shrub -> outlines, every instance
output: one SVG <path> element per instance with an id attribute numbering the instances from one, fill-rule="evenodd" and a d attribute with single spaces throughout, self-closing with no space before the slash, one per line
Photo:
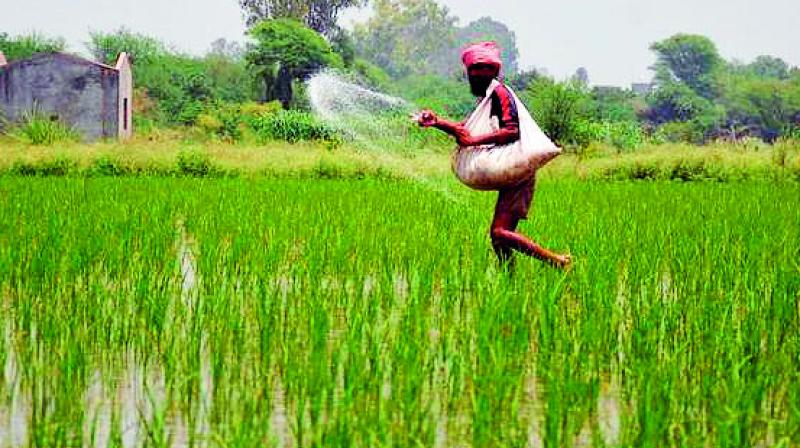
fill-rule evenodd
<path id="1" fill-rule="evenodd" d="M 280 102 L 275 101 L 264 104 L 250 103 L 236 104 L 221 104 L 211 108 L 198 115 L 194 123 L 199 128 L 208 134 L 225 139 L 236 141 L 241 140 L 246 128 L 256 129 L 260 120 L 278 113 L 282 108 Z"/>
<path id="2" fill-rule="evenodd" d="M 620 150 L 632 150 L 637 148 L 644 143 L 644 135 L 639 124 L 635 122 L 614 122 L 605 124 L 605 141 Z"/>
<path id="3" fill-rule="evenodd" d="M 675 143 L 684 143 L 703 142 L 703 132 L 699 129 L 691 122 L 685 121 L 687 122 L 667 122 L 658 127 L 655 133 L 655 139 L 661 141 Z"/>
<path id="4" fill-rule="evenodd" d="M 103 155 L 95 159 L 88 171 L 89 174 L 104 176 L 118 176 L 130 174 L 131 170 L 129 166 L 126 166 L 112 156 L 107 155 Z"/>
<path id="5" fill-rule="evenodd" d="M 79 133 L 66 124 L 58 120 L 55 116 L 49 117 L 43 112 L 37 109 L 23 114 L 22 120 L 16 125 L 10 128 L 9 135 L 34 145 L 51 145 L 55 143 L 66 141 L 76 141 L 80 139 Z"/>
<path id="6" fill-rule="evenodd" d="M 66 157 L 56 157 L 55 159 L 35 162 L 17 162 L 13 164 L 10 171 L 14 174 L 24 176 L 65 176 L 77 172 L 77 162 Z"/>
<path id="7" fill-rule="evenodd" d="M 560 145 L 566 145 L 570 144 L 584 146 L 597 137 L 595 127 L 588 123 L 589 117 L 588 107 L 590 103 L 590 97 L 584 86 L 574 82 L 559 83 L 547 78 L 539 78 L 522 94 L 522 98 L 528 105 L 533 115 L 544 132 L 555 142 Z"/>
<path id="8" fill-rule="evenodd" d="M 603 141 L 607 132 L 604 124 L 584 119 L 576 119 L 569 125 L 570 129 L 570 136 L 568 141 L 561 140 L 564 144 L 568 143 L 583 149 L 592 142 Z"/>
<path id="9" fill-rule="evenodd" d="M 204 131 L 211 134 L 219 134 L 223 127 L 223 123 L 215 116 L 211 114 L 207 113 L 203 113 L 198 116 L 195 122 L 195 125 Z"/>
<path id="10" fill-rule="evenodd" d="M 198 118 L 204 111 L 206 107 L 201 101 L 191 100 L 182 104 L 178 111 L 178 113 L 176 121 L 181 124 L 191 124 L 196 122 Z"/>
<path id="11" fill-rule="evenodd" d="M 9 61 L 27 58 L 37 53 L 64 51 L 66 44 L 62 38 L 50 38 L 34 32 L 30 34 L 10 37 L 5 33 L 0 33 L 0 49 Z"/>
<path id="12" fill-rule="evenodd" d="M 194 149 L 182 149 L 177 156 L 177 173 L 183 175 L 201 177 L 209 175 L 214 171 L 212 163 L 208 154 L 200 150 Z"/>
<path id="13" fill-rule="evenodd" d="M 318 140 L 334 142 L 340 142 L 344 139 L 339 132 L 327 125 L 319 121 L 309 113 L 291 110 L 285 110 L 276 114 L 259 117 L 253 121 L 253 127 L 256 134 L 261 141 L 276 140 L 283 140 L 293 143 L 301 141 Z"/>

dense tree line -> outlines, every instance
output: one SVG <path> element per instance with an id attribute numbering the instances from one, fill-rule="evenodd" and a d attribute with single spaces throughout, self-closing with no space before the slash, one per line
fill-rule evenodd
<path id="1" fill-rule="evenodd" d="M 520 69 L 516 37 L 505 25 L 487 16 L 460 27 L 458 18 L 434 0 L 371 0 L 372 16 L 349 32 L 338 25 L 339 16 L 345 8 L 366 5 L 366 0 L 309 1 L 289 0 L 239 0 L 247 27 L 246 44 L 217 40 L 203 57 L 179 53 L 156 39 L 123 29 L 108 33 L 93 33 L 86 49 L 98 60 L 112 64 L 121 50 L 132 54 L 136 87 L 137 121 L 170 124 L 193 124 L 203 112 L 226 105 L 279 100 L 284 108 L 305 108 L 302 81 L 317 70 L 332 67 L 363 84 L 405 97 L 423 107 L 430 107 L 458 119 L 466 115 L 474 103 L 466 87 L 458 51 L 467 43 L 482 40 L 496 40 L 504 50 L 504 76 L 534 112 L 542 127 L 561 144 L 581 146 L 602 139 L 622 148 L 634 147 L 643 140 L 705 142 L 711 139 L 757 137 L 769 142 L 785 136 L 800 137 L 800 70 L 777 57 L 764 55 L 748 63 L 723 60 L 711 39 L 696 35 L 678 34 L 649 45 L 656 56 L 652 92 L 640 95 L 627 88 L 590 86 L 588 70 L 580 66 L 572 79 L 557 81 L 538 69 Z M 0 49 L 11 60 L 46 51 L 62 51 L 64 40 L 35 34 L 15 37 L 0 33 Z"/>

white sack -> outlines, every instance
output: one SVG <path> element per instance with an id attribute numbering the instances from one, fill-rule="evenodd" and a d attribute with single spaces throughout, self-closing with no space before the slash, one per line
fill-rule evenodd
<path id="1" fill-rule="evenodd" d="M 520 139 L 508 145 L 487 145 L 457 148 L 452 155 L 452 168 L 459 180 L 466 185 L 477 190 L 497 190 L 517 185 L 531 178 L 537 169 L 558 155 L 561 151 L 541 130 L 523 104 L 512 90 L 508 89 L 517 106 L 520 128 Z M 497 80 L 493 80 L 487 91 L 486 95 L 469 117 L 465 126 L 474 138 L 500 130 L 497 117 L 491 117 L 491 95 L 500 84 Z"/>

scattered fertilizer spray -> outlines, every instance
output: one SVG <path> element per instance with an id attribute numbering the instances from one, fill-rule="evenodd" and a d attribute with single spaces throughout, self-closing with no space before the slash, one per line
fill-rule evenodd
<path id="1" fill-rule="evenodd" d="M 333 72 L 322 72 L 307 80 L 307 89 L 310 102 L 316 114 L 328 124 L 345 135 L 359 147 L 364 149 L 384 151 L 398 149 L 402 152 L 407 152 L 410 146 L 407 138 L 409 125 L 405 118 L 412 116 L 414 105 L 400 98 L 373 91 L 346 80 Z"/>
<path id="2" fill-rule="evenodd" d="M 415 105 L 403 99 L 374 91 L 351 82 L 332 72 L 325 71 L 312 76 L 307 82 L 307 91 L 311 106 L 316 114 L 330 126 L 345 134 L 358 148 L 377 153 L 392 152 L 409 156 L 420 144 L 412 139 L 415 132 L 424 133 L 415 129 L 416 124 L 410 123 L 418 121 L 419 111 Z M 450 200 L 457 200 L 456 196 L 449 188 L 414 173 L 408 173 L 414 180 L 430 189 L 441 193 Z"/>

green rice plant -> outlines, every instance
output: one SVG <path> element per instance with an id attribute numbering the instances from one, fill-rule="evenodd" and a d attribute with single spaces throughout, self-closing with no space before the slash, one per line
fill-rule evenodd
<path id="1" fill-rule="evenodd" d="M 121 445 L 444 446 L 792 446 L 800 443 L 800 375 L 795 367 L 800 351 L 800 274 L 796 260 L 800 245 L 800 193 L 793 182 L 586 182 L 546 179 L 539 181 L 533 214 L 519 227 L 542 245 L 570 251 L 577 262 L 569 274 L 520 258 L 513 274 L 497 267 L 486 230 L 495 195 L 465 191 L 451 179 L 438 185 L 390 179 L 295 179 L 160 177 L 30 178 L 4 175 L 0 179 L 0 320 L 5 374 L 0 377 L 0 412 L 21 422 L 4 441 L 53 446 L 103 444 Z"/>

